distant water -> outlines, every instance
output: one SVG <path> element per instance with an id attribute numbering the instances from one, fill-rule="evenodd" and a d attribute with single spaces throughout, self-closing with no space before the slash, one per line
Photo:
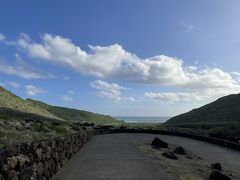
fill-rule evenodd
<path id="1" fill-rule="evenodd" d="M 145 117 L 143 116 L 139 117 L 135 116 L 137 117 L 131 116 L 118 116 L 114 118 L 117 118 L 115 119 L 126 121 L 124 122 L 133 123 L 163 123 L 167 121 L 170 117 Z"/>

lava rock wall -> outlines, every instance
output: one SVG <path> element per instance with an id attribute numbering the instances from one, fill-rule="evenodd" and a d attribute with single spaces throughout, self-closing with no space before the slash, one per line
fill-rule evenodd
<path id="1" fill-rule="evenodd" d="M 0 150 L 0 180 L 45 180 L 49 179 L 60 170 L 69 159 L 74 156 L 91 137 L 95 134 L 95 130 L 90 129 L 88 130 L 84 130 L 78 133 L 69 135 L 64 137 L 59 137 L 27 143 L 16 145 L 7 146 Z"/>

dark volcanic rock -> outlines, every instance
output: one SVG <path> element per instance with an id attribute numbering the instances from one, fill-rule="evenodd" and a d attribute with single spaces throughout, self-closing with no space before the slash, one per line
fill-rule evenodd
<path id="1" fill-rule="evenodd" d="M 16 171 L 12 170 L 11 169 L 8 173 L 7 179 L 12 180 L 18 180 L 18 175 Z"/>
<path id="2" fill-rule="evenodd" d="M 32 168 L 28 166 L 24 165 L 21 169 L 19 176 L 19 180 L 30 180 L 33 173 Z"/>
<path id="3" fill-rule="evenodd" d="M 0 172 L 0 180 L 4 180 L 4 178 L 1 174 Z"/>
<path id="4" fill-rule="evenodd" d="M 78 133 L 73 134 L 62 137 L 58 137 L 49 139 L 35 141 L 31 143 L 25 143 L 17 145 L 7 146 L 0 150 L 0 180 L 28 180 L 32 179 L 41 180 L 46 180 L 51 178 L 76 152 L 80 150 L 84 143 L 86 143 L 94 134 L 96 130 L 90 129 L 85 130 Z"/>
<path id="5" fill-rule="evenodd" d="M 216 170 L 212 170 L 212 171 L 209 178 L 212 180 L 231 180 L 231 178 L 221 172 L 222 171 Z"/>
<path id="6" fill-rule="evenodd" d="M 180 147 L 175 148 L 173 152 L 176 154 L 185 155 L 186 155 L 186 153 L 183 147 L 182 146 L 178 146 Z"/>
<path id="7" fill-rule="evenodd" d="M 42 162 L 38 162 L 36 166 L 36 172 L 38 176 L 41 176 L 43 174 L 44 170 L 44 166 Z"/>
<path id="8" fill-rule="evenodd" d="M 220 163 L 215 163 L 211 164 L 212 169 L 216 169 L 217 170 L 222 171 L 222 168 Z"/>
<path id="9" fill-rule="evenodd" d="M 162 155 L 170 159 L 177 160 L 178 158 L 174 153 L 170 151 L 165 151 L 167 152 L 162 153 Z"/>
<path id="10" fill-rule="evenodd" d="M 168 147 L 168 143 L 167 143 L 163 141 L 157 137 L 156 136 L 152 142 L 152 146 L 154 146 L 156 148 L 167 148 Z"/>

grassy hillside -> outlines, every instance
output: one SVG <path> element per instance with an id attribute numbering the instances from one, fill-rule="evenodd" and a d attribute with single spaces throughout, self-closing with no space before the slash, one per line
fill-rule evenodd
<path id="1" fill-rule="evenodd" d="M 24 100 L 21 98 L 8 91 L 1 87 L 0 88 L 0 107 L 13 109 L 17 111 L 18 112 L 22 112 L 36 114 L 44 117 L 72 122 L 84 122 L 100 124 L 108 124 L 119 123 L 121 122 L 115 119 L 110 116 L 104 115 L 99 114 L 86 111 L 68 108 L 55 106 L 52 106 L 39 101 L 37 101 L 30 99 Z"/>
<path id="2" fill-rule="evenodd" d="M 0 86 L 0 107 L 4 107 L 14 109 L 18 111 L 24 112 L 37 114 L 41 116 L 44 116 L 50 118 L 60 119 L 60 118 L 46 110 L 40 107 L 32 106 L 32 104 L 27 101 L 24 100 L 10 92 Z"/>
<path id="3" fill-rule="evenodd" d="M 52 106 L 39 101 L 37 101 L 30 99 L 25 100 L 30 103 L 28 104 L 32 104 L 36 107 L 40 107 L 38 108 L 44 109 L 49 112 L 55 115 L 60 118 L 70 122 L 75 121 L 84 123 L 85 122 L 99 124 L 112 124 L 116 123 L 118 124 L 121 122 L 117 120 L 111 117 L 111 116 L 94 113 L 86 111 L 68 108 L 55 106 Z"/>
<path id="4" fill-rule="evenodd" d="M 121 122 L 109 116 L 94 113 L 85 111 L 61 107 L 53 106 L 37 101 L 29 99 L 24 100 L 10 92 L 1 87 L 0 88 L 0 147 L 7 144 L 23 142 L 28 142 L 37 139 L 52 137 L 61 135 L 65 135 L 71 133 L 81 130 L 82 126 L 81 123 L 109 124 L 120 124 Z"/>
<path id="5" fill-rule="evenodd" d="M 13 109 L 0 107 L 0 148 L 4 145 L 13 144 L 11 143 L 27 142 L 38 139 L 47 138 L 57 136 L 65 135 L 74 132 L 80 128 L 78 124 L 70 123 L 63 121 L 42 116 L 36 114 L 19 111 Z"/>
<path id="6" fill-rule="evenodd" d="M 188 128 L 206 130 L 210 136 L 223 138 L 230 139 L 240 136 L 240 94 L 233 94 L 221 98 L 213 102 L 199 108 L 195 109 L 183 114 L 171 118 L 164 124 L 167 126 L 173 127 Z"/>
<path id="7" fill-rule="evenodd" d="M 211 103 L 201 107 L 197 109 L 194 109 L 186 113 L 170 118 L 167 122 L 167 124 L 178 124 L 185 123 L 200 122 L 217 123 L 240 122 L 240 94 L 234 94 L 232 95 L 226 96 L 219 99 Z"/>

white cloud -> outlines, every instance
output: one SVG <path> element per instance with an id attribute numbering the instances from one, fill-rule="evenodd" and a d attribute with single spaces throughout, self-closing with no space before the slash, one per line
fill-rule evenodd
<path id="1" fill-rule="evenodd" d="M 136 101 L 134 97 L 123 97 L 123 100 L 129 101 L 133 102 Z"/>
<path id="2" fill-rule="evenodd" d="M 193 25 L 182 22 L 180 22 L 180 26 L 181 26 L 186 30 L 184 31 L 189 32 L 193 30 L 194 28 L 194 26 Z"/>
<path id="3" fill-rule="evenodd" d="M 178 59 L 162 55 L 143 59 L 138 58 L 137 56 L 126 51 L 118 44 L 103 47 L 99 46 L 89 46 L 90 52 L 88 53 L 84 51 L 78 46 L 74 45 L 71 40 L 59 36 L 55 36 L 48 34 L 42 35 L 42 43 L 35 43 L 26 35 L 22 35 L 17 42 L 17 45 L 25 50 L 29 55 L 31 57 L 62 65 L 70 68 L 84 75 L 92 75 L 99 78 L 110 79 L 114 78 L 119 79 L 142 83 L 161 84 L 176 84 L 176 83 L 188 80 L 182 68 L 182 61 Z"/>
<path id="4" fill-rule="evenodd" d="M 117 85 L 119 84 L 113 83 L 108 83 L 104 81 L 100 80 L 96 80 L 92 82 L 91 81 L 90 86 L 93 88 L 98 90 L 97 95 L 98 96 L 102 98 L 105 98 L 109 100 L 114 101 L 116 102 L 125 100 L 128 101 L 134 101 L 136 100 L 132 97 L 126 97 L 122 96 L 122 92 L 123 90 L 127 90 L 129 89 L 124 87 Z"/>
<path id="5" fill-rule="evenodd" d="M 12 81 L 5 81 L 5 84 L 12 87 L 13 88 L 19 88 L 21 85 L 19 83 Z"/>
<path id="6" fill-rule="evenodd" d="M 73 101 L 73 97 L 72 97 L 69 95 L 63 95 L 61 98 L 62 101 L 68 102 L 72 102 Z"/>
<path id="7" fill-rule="evenodd" d="M 37 72 L 29 66 L 28 66 L 24 63 L 23 62 L 19 62 L 15 65 L 8 64 L 1 60 L 0 61 L 0 73 L 6 74 L 9 75 L 14 75 L 27 79 L 36 79 L 43 78 L 41 74 Z"/>
<path id="8" fill-rule="evenodd" d="M 204 96 L 204 93 L 211 94 L 212 91 L 219 92 L 218 95 L 225 94 L 229 94 L 235 92 L 239 92 L 239 87 L 240 83 L 239 79 L 238 72 L 232 73 L 226 72 L 219 68 L 197 67 L 198 63 L 197 60 L 193 66 L 188 66 L 184 65 L 183 60 L 173 57 L 162 55 L 158 55 L 146 58 L 141 58 L 136 55 L 125 50 L 121 45 L 117 44 L 106 46 L 89 46 L 90 51 L 85 51 L 75 44 L 69 39 L 49 34 L 45 34 L 41 36 L 41 42 L 34 42 L 27 34 L 21 34 L 20 38 L 15 42 L 15 46 L 19 47 L 27 53 L 32 58 L 59 65 L 69 68 L 84 75 L 90 75 L 102 79 L 106 79 L 131 82 L 145 84 L 154 84 L 162 86 L 171 86 L 181 88 L 182 92 L 175 92 L 178 94 L 166 94 L 156 97 L 161 99 L 172 98 L 176 100 L 185 100 L 189 97 L 193 98 L 199 96 L 201 100 Z M 99 86 L 93 87 L 98 90 L 98 96 L 118 101 L 124 99 L 122 96 L 122 89 L 115 89 L 111 87 L 117 85 L 107 83 L 102 81 L 97 83 L 102 85 L 100 90 Z M 180 23 L 187 31 L 191 31 L 194 27 L 191 25 L 184 23 Z M 105 88 L 110 86 L 111 88 Z"/>
<path id="9" fill-rule="evenodd" d="M 64 75 L 63 77 L 62 75 L 62 79 L 65 80 L 69 80 L 71 78 L 69 77 Z"/>
<path id="10" fill-rule="evenodd" d="M 220 88 L 218 89 L 213 89 L 197 90 L 181 92 L 158 92 L 160 93 L 147 92 L 145 93 L 145 97 L 149 98 L 157 102 L 161 102 L 166 103 L 164 102 L 173 103 L 179 103 L 177 102 L 184 103 L 192 103 L 202 105 L 208 103 L 217 99 L 223 96 L 225 96 L 231 94 L 236 94 L 240 92 L 240 86 L 237 86 L 231 89 Z"/>
<path id="11" fill-rule="evenodd" d="M 70 40 L 59 36 L 55 36 L 48 34 L 44 34 L 42 37 L 42 43 L 34 43 L 27 35 L 23 34 L 17 42 L 18 46 L 22 48 L 32 57 L 40 59 L 57 64 L 60 64 L 68 67 L 82 74 L 95 76 L 104 79 L 115 79 L 146 84 L 168 85 L 189 88 L 206 88 L 213 87 L 213 88 L 225 86 L 231 86 L 235 83 L 230 74 L 220 69 L 216 68 L 211 69 L 207 68 L 200 69 L 195 66 L 184 66 L 183 62 L 181 59 L 170 57 L 163 55 L 158 55 L 153 57 L 142 59 L 133 54 L 126 51 L 120 45 L 116 44 L 104 47 L 100 46 L 89 46 L 91 51 L 88 53 L 77 46 Z"/>
<path id="12" fill-rule="evenodd" d="M 25 93 L 29 96 L 35 96 L 39 94 L 45 93 L 47 92 L 38 87 L 31 85 L 26 85 L 25 88 Z"/>
<path id="13" fill-rule="evenodd" d="M 76 93 L 72 90 L 70 90 L 69 89 L 68 94 L 73 95 Z"/>
<path id="14" fill-rule="evenodd" d="M 5 40 L 5 36 L 1 33 L 0 34 L 0 42 Z"/>
<path id="15" fill-rule="evenodd" d="M 66 94 L 62 96 L 61 95 L 61 100 L 67 102 L 71 102 L 75 99 L 72 97 L 75 93 L 73 90 L 69 90 L 68 89 L 67 94 Z"/>
<path id="16" fill-rule="evenodd" d="M 5 63 L 7 62 L 1 59 L 0 60 L 0 73 L 2 73 L 4 74 L 18 76 L 25 79 L 55 79 L 59 77 L 51 73 L 48 73 L 40 72 L 31 66 L 27 64 L 22 60 L 19 57 L 17 53 L 16 55 L 16 59 L 12 64 L 8 63 Z"/>

